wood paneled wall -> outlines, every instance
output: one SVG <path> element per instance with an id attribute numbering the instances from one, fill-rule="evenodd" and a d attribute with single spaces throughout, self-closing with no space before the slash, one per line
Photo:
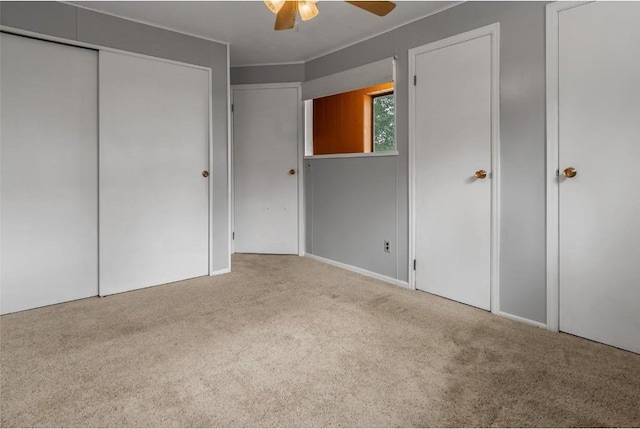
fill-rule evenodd
<path id="1" fill-rule="evenodd" d="M 313 155 L 344 153 L 364 153 L 372 151 L 372 123 L 371 96 L 391 91 L 395 85 L 392 82 L 313 100 Z"/>

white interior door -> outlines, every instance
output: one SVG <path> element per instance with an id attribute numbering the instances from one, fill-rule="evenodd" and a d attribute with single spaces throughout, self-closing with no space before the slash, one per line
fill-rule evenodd
<path id="1" fill-rule="evenodd" d="M 637 170 L 640 159 L 640 2 L 595 2 L 559 12 L 559 208 L 559 250 L 560 330 L 640 353 L 640 189 L 637 183 Z M 564 169 L 574 167 L 577 173 L 572 179 L 563 175 Z"/>
<path id="2" fill-rule="evenodd" d="M 90 50 L 5 34 L 0 34 L 0 90 L 1 94 L 0 157 L 0 226 L 1 257 L 0 278 L 0 313 L 7 313 L 97 295 L 98 290 L 97 217 L 97 142 L 98 133 L 97 114 L 97 52 Z"/>
<path id="3" fill-rule="evenodd" d="M 469 40 L 456 40 L 444 47 L 440 44 L 415 56 L 415 71 L 417 82 L 415 87 L 414 154 L 414 193 L 415 288 L 488 310 L 491 305 L 491 223 L 492 197 L 492 47 L 491 34 Z"/>
<path id="4" fill-rule="evenodd" d="M 104 295 L 201 276 L 208 274 L 209 212 L 208 181 L 201 173 L 208 170 L 209 110 L 209 75 L 205 70 L 149 59 L 102 51 L 100 57 L 100 293 Z"/>
<path id="5" fill-rule="evenodd" d="M 298 254 L 298 135 L 300 103 L 298 87 L 233 89 L 234 112 L 233 125 L 234 197 L 234 252 L 243 253 Z"/>

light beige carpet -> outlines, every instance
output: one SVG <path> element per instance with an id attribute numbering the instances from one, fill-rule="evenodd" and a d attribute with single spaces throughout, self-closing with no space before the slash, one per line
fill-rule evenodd
<path id="1" fill-rule="evenodd" d="M 93 298 L 1 317 L 1 426 L 640 426 L 640 356 L 571 336 L 552 333 L 444 299 L 390 285 L 305 258 L 282 256 L 238 255 L 233 258 L 233 274 L 198 279 L 102 298 Z"/>

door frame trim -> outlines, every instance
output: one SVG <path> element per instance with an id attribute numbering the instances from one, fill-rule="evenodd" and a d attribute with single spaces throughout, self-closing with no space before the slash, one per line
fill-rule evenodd
<path id="1" fill-rule="evenodd" d="M 304 194 L 304 128 L 303 103 L 302 99 L 301 82 L 285 82 L 281 83 L 247 84 L 235 84 L 230 86 L 231 106 L 234 102 L 234 90 L 274 89 L 295 88 L 297 92 L 297 163 L 298 211 L 298 256 L 305 256 L 305 243 L 306 232 Z M 233 125 L 233 118 L 234 112 L 230 108 L 231 116 L 230 137 L 231 141 L 230 152 L 230 185 L 231 231 L 235 233 L 235 172 L 233 167 L 234 163 L 233 156 L 234 152 Z M 231 242 L 231 253 L 235 253 L 235 244 L 233 240 Z"/>
<path id="2" fill-rule="evenodd" d="M 546 260 L 547 330 L 559 332 L 559 205 L 559 194 L 557 174 L 559 170 L 559 144 L 558 140 L 559 124 L 558 98 L 559 90 L 559 13 L 566 10 L 581 6 L 590 2 L 557 2 L 546 5 L 546 139 Z"/>
<path id="3" fill-rule="evenodd" d="M 492 172 L 491 193 L 491 221 L 490 250 L 491 263 L 490 272 L 490 311 L 495 314 L 500 314 L 500 155 L 500 22 L 443 39 L 408 50 L 409 70 L 408 74 L 409 90 L 409 125 L 408 134 L 409 178 L 409 256 L 408 261 L 409 287 L 416 289 L 413 262 L 415 258 L 415 203 L 416 181 L 415 149 L 416 143 L 415 126 L 417 122 L 415 116 L 415 86 L 411 84 L 415 71 L 415 64 L 416 56 L 425 53 L 489 35 L 491 39 L 491 149 Z"/>

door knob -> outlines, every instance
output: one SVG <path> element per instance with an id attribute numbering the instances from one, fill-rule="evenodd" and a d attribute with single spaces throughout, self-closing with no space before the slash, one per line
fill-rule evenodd
<path id="1" fill-rule="evenodd" d="M 569 167 L 563 170 L 563 175 L 568 178 L 572 178 L 576 176 L 577 175 L 577 171 L 576 169 L 572 167 Z"/>
<path id="2" fill-rule="evenodd" d="M 202 176 L 206 178 L 209 176 L 209 172 L 205 170 L 205 171 L 202 172 Z"/>
<path id="3" fill-rule="evenodd" d="M 296 171 L 295 169 L 290 169 L 289 172 L 290 175 L 295 175 Z"/>
<path id="4" fill-rule="evenodd" d="M 475 177 L 478 179 L 483 179 L 487 177 L 487 174 L 485 170 L 479 170 L 475 172 Z"/>

